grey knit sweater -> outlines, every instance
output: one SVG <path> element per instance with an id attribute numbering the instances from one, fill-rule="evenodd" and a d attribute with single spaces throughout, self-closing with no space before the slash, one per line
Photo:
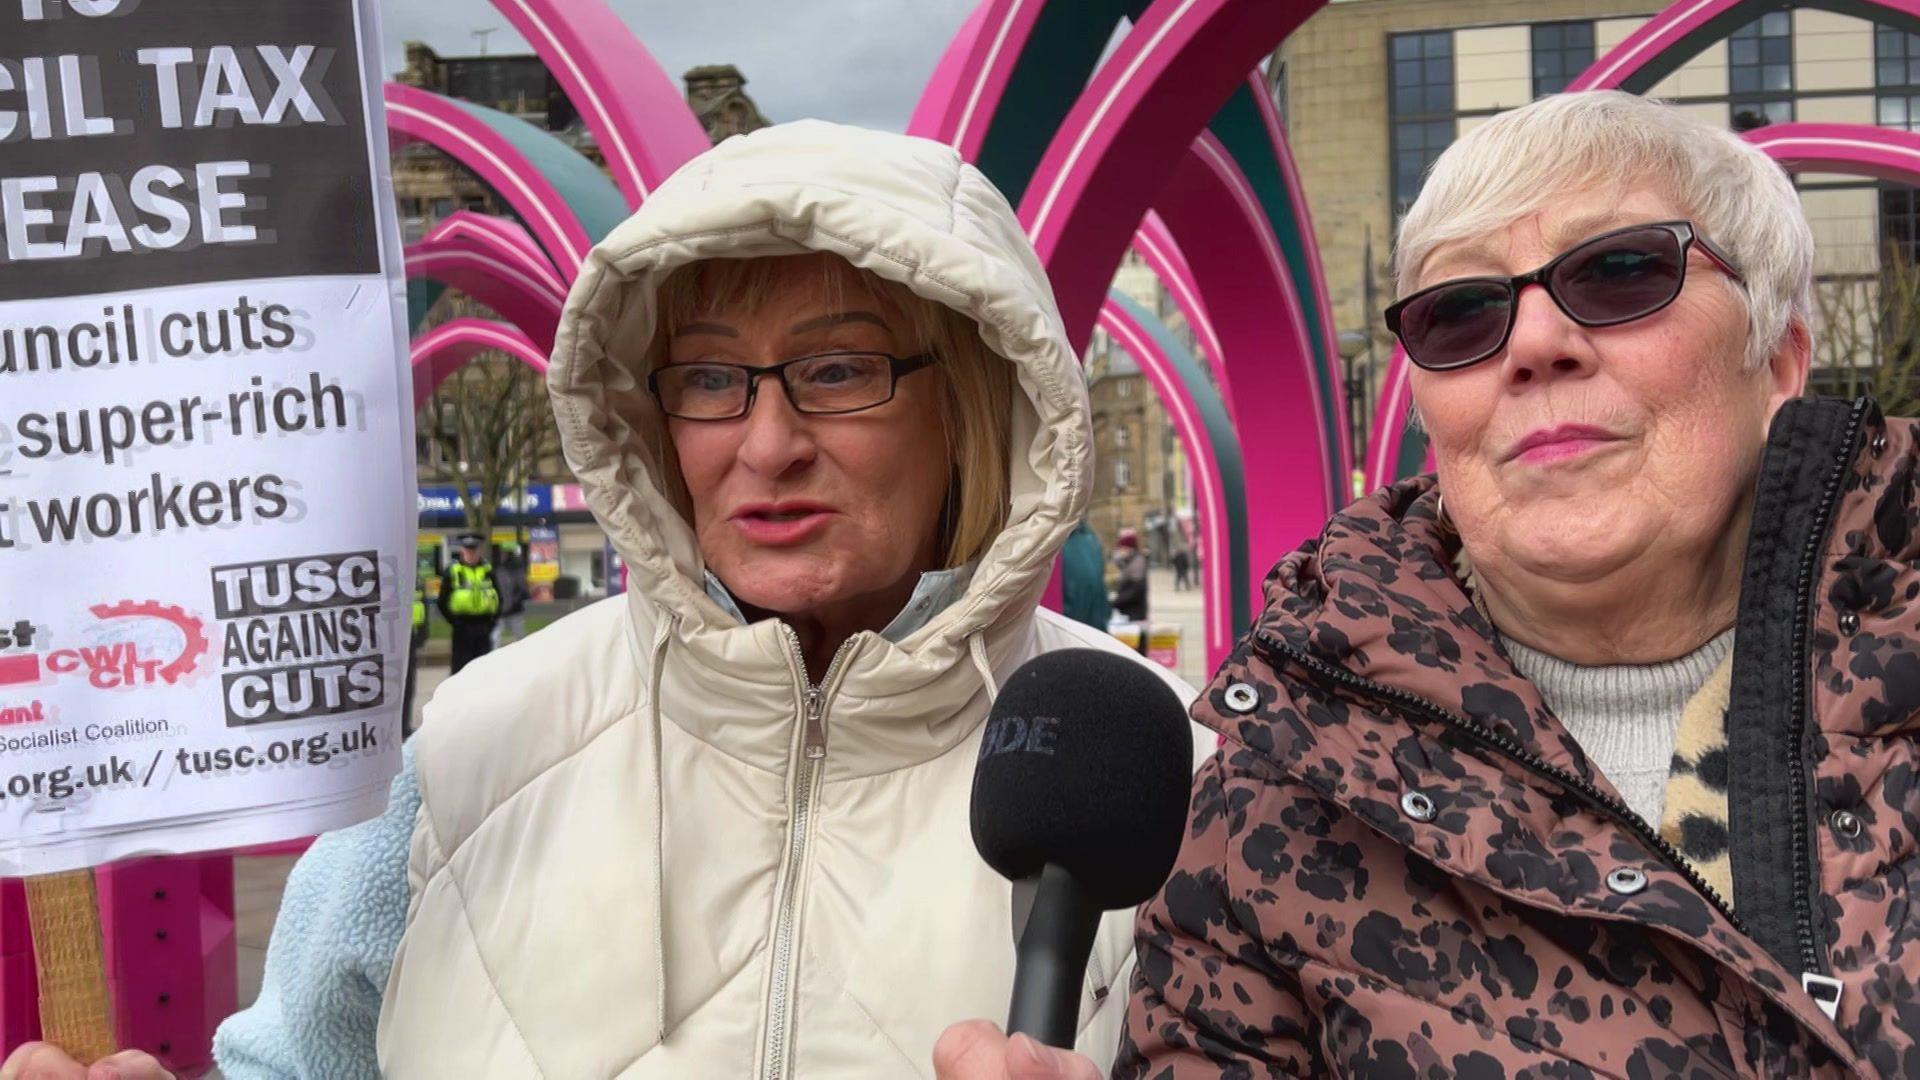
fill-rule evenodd
<path id="1" fill-rule="evenodd" d="M 1660 825 L 1676 732 L 1686 706 L 1733 647 L 1734 632 L 1730 629 L 1690 654 L 1661 664 L 1587 667 L 1571 664 L 1508 639 L 1502 642 L 1520 672 L 1536 685 L 1549 709 L 1559 717 L 1596 767 L 1613 783 L 1629 806 L 1657 829 Z"/>

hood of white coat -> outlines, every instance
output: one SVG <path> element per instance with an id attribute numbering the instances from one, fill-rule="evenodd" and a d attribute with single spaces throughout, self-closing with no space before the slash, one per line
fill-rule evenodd
<path id="1" fill-rule="evenodd" d="M 691 527 L 670 502 L 645 435 L 665 420 L 644 384 L 643 357 L 656 329 L 658 286 L 673 269 L 698 260 L 828 252 L 972 318 L 987 347 L 1016 366 L 1008 525 L 983 555 L 966 595 L 900 644 L 904 652 L 951 654 L 966 637 L 1032 611 L 1057 552 L 1086 507 L 1091 456 L 1086 388 L 1042 267 L 1005 197 L 950 147 L 932 141 L 811 120 L 785 124 L 729 139 L 681 168 L 590 253 L 567 302 L 547 378 L 564 451 L 594 514 L 629 567 L 629 589 L 667 612 L 686 634 L 723 634 L 738 623 L 705 594 L 703 561 Z"/>

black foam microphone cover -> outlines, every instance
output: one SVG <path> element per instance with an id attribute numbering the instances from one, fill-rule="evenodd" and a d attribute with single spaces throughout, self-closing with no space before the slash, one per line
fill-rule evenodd
<path id="1" fill-rule="evenodd" d="M 1169 686 L 1135 659 L 1089 648 L 1046 653 L 1018 668 L 997 697 L 983 735 L 972 795 L 971 826 L 976 847 L 989 865 L 1015 882 L 1016 962 L 1007 1029 L 1058 1047 L 1073 1046 L 1085 969 L 1103 910 L 1132 907 L 1149 898 L 1172 870 L 1183 832 L 1193 748 L 1184 709 Z"/>
<path id="2" fill-rule="evenodd" d="M 990 713 L 976 769 L 970 813 L 973 841 L 987 864 L 1014 881 L 1037 877 L 1048 864 L 1068 873 L 1092 902 L 1107 910 L 1136 906 L 1151 897 L 1170 874 L 1183 835 L 1195 749 L 1185 709 L 1167 682 L 1133 658 L 1094 649 L 1068 649 L 1041 654 L 1015 671 L 1001 690 Z"/>

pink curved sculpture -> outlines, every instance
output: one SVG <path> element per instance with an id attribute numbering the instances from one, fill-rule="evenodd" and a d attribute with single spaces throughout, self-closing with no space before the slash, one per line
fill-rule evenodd
<path id="1" fill-rule="evenodd" d="M 1149 211 L 1134 239 L 1133 247 L 1162 282 L 1193 333 L 1204 359 L 1222 393 L 1230 418 L 1236 417 L 1222 346 L 1201 299 L 1200 288 L 1189 263 L 1158 213 Z"/>
<path id="2" fill-rule="evenodd" d="M 1158 209 L 1204 290 L 1203 297 L 1232 379 L 1221 390 L 1233 403 L 1230 414 L 1256 421 L 1238 425 L 1250 505 L 1260 509 L 1249 516 L 1249 566 L 1266 568 L 1308 537 L 1316 535 L 1333 510 L 1328 463 L 1339 460 L 1335 433 L 1325 427 L 1317 369 L 1298 295 L 1277 242 L 1249 185 L 1225 150 L 1208 134 L 1195 141 L 1159 194 Z"/>
<path id="3" fill-rule="evenodd" d="M 1824 123 L 1786 123 L 1755 129 L 1745 137 L 1790 172 L 1812 171 L 1856 175 L 1911 185 L 1920 185 L 1920 133 L 1867 125 Z"/>
<path id="4" fill-rule="evenodd" d="M 1267 142 L 1272 148 L 1290 198 L 1296 229 L 1302 244 L 1309 278 L 1307 282 L 1294 281 L 1297 298 L 1319 314 L 1321 355 L 1327 364 L 1338 364 L 1340 355 L 1324 264 L 1320 254 L 1305 189 L 1279 113 L 1258 74 L 1249 77 L 1250 90 L 1267 132 Z M 1345 399 L 1345 386 L 1337 372 L 1329 370 L 1325 373 L 1333 379 L 1334 420 L 1342 482 L 1353 471 L 1350 459 L 1352 438 Z M 1317 376 L 1322 369 L 1316 364 L 1314 370 Z"/>
<path id="5" fill-rule="evenodd" d="M 906 134 L 934 139 L 960 148 L 966 160 L 975 161 L 993 109 L 986 108 L 977 127 L 966 114 L 980 112 L 978 105 L 985 93 L 982 83 L 987 70 L 996 66 L 992 57 L 978 55 L 978 45 L 983 28 L 990 24 L 995 27 L 994 46 L 1006 50 L 1006 70 L 1000 73 L 1001 89 L 1020 50 L 1006 41 L 1008 18 L 1017 15 L 1018 0 L 981 0 L 948 45 L 920 97 L 906 129 Z M 1028 29 L 1041 4 L 1026 3 L 1030 11 L 1025 21 Z M 966 146 L 959 141 L 964 132 L 971 139 Z M 996 104 L 1000 94 L 989 95 Z"/>
<path id="6" fill-rule="evenodd" d="M 1683 40 L 1696 33 L 1707 23 L 1752 0 L 1704 0 L 1704 2 L 1679 3 L 1665 9 L 1644 24 L 1568 84 L 1567 92 L 1601 89 L 1616 89 L 1652 60 L 1681 46 Z"/>
<path id="7" fill-rule="evenodd" d="M 1702 42 L 1709 39 L 1706 33 L 1717 25 L 1730 32 L 1743 13 L 1755 19 L 1768 10 L 1780 10 L 1781 5 L 1757 0 L 1684 0 L 1661 11 L 1568 84 L 1567 91 L 1621 88 L 1654 61 L 1689 54 L 1689 41 Z M 1920 3 L 1915 0 L 1861 0 L 1860 6 L 1869 10 L 1852 13 L 1871 19 L 1872 8 L 1903 16 L 1906 23 L 1920 18 Z"/>
<path id="8" fill-rule="evenodd" d="M 493 256 L 514 265 L 552 290 L 564 295 L 568 288 L 543 250 L 521 226 L 508 219 L 461 210 L 442 219 L 424 238 L 427 243 L 461 248 Z"/>
<path id="9" fill-rule="evenodd" d="M 639 41 L 603 0 L 495 0 L 495 5 L 533 47 L 565 91 L 600 144 L 613 178 L 631 207 L 637 207 L 647 194 L 680 166 L 709 147 L 708 136 L 688 108 L 678 88 Z"/>
<path id="10" fill-rule="evenodd" d="M 1112 55 L 1102 64 L 1054 137 L 1021 202 L 1020 213 L 1049 272 L 1071 339 L 1082 345 L 1094 324 L 1115 263 L 1183 152 L 1238 82 L 1325 0 L 1155 0 Z"/>
<path id="11" fill-rule="evenodd" d="M 496 349 L 544 374 L 548 366 L 547 353 L 538 348 L 525 334 L 513 326 L 488 320 L 464 318 L 448 322 L 416 338 L 410 347 L 416 409 L 425 404 L 442 382 L 461 366 L 483 352 Z"/>
<path id="12" fill-rule="evenodd" d="M 565 277 L 572 279 L 591 245 L 586 231 L 551 184 L 511 144 L 445 97 L 390 82 L 385 88 L 386 109 L 392 131 L 431 144 L 474 173 L 491 188 L 519 215 Z"/>
<path id="13" fill-rule="evenodd" d="M 1182 444 L 1188 451 L 1199 504 L 1197 515 L 1205 546 L 1202 560 L 1205 664 L 1208 671 L 1218 667 L 1232 647 L 1234 637 L 1229 615 L 1232 610 L 1228 561 L 1227 508 L 1211 441 L 1171 362 L 1127 310 L 1109 302 L 1100 312 L 1099 323 L 1137 362 L 1165 406 Z"/>
<path id="14" fill-rule="evenodd" d="M 409 278 L 428 278 L 460 291 L 487 306 L 521 331 L 544 353 L 551 351 L 565 296 L 510 264 L 490 255 L 443 244 L 424 242 L 407 248 L 404 267 Z"/>

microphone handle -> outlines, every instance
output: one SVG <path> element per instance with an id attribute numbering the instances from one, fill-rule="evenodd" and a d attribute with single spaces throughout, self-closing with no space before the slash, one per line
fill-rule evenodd
<path id="1" fill-rule="evenodd" d="M 1049 1046 L 1071 1049 L 1074 1044 L 1086 965 L 1103 910 L 1067 871 L 1049 863 L 1042 870 L 1028 920 L 1018 940 L 1016 968 L 1007 1028 L 1009 1034 L 1024 1033 Z"/>

